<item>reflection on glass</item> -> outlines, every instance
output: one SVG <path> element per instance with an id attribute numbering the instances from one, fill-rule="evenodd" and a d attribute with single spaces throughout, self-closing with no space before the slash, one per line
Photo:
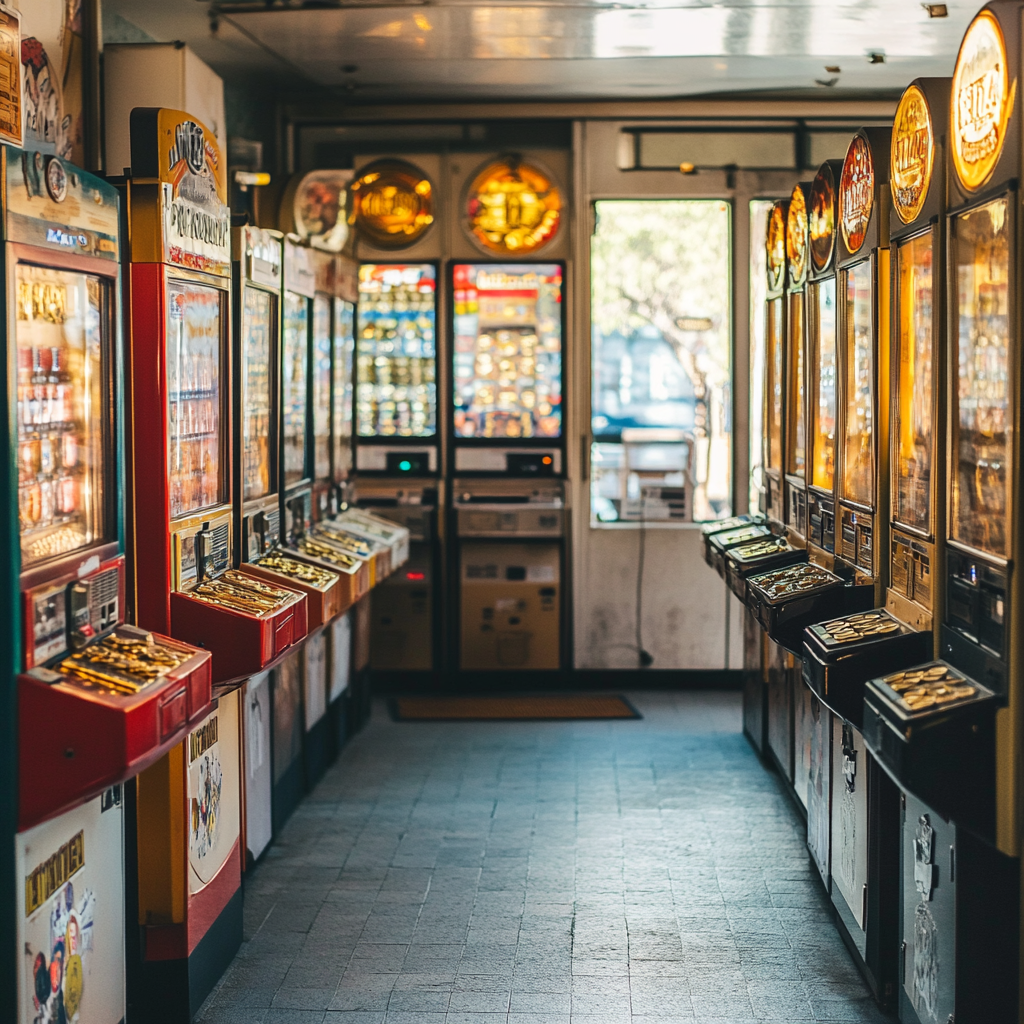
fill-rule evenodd
<path id="1" fill-rule="evenodd" d="M 812 485 L 830 492 L 834 486 L 836 398 L 836 286 L 833 278 L 809 286 L 809 307 L 812 318 L 809 331 L 812 349 L 811 368 L 814 378 L 812 389 Z"/>
<path id="2" fill-rule="evenodd" d="M 242 332 L 241 370 L 244 389 L 242 419 L 242 496 L 244 501 L 263 497 L 272 491 L 272 474 L 270 453 L 272 421 L 271 346 L 273 327 L 273 297 L 268 293 L 252 287 L 245 287 Z"/>
<path id="3" fill-rule="evenodd" d="M 952 415 L 954 459 L 951 537 L 963 543 L 995 555 L 1008 556 L 1007 528 L 1010 447 L 1012 439 L 1012 411 L 1009 398 L 1009 333 L 1008 308 L 1009 256 L 1008 203 L 1005 197 L 958 216 L 955 221 L 956 325 L 956 349 L 952 363 Z"/>
<path id="4" fill-rule="evenodd" d="M 104 437 L 104 372 L 103 283 L 96 277 L 17 264 L 17 318 L 16 322 L 19 517 L 23 568 L 50 557 L 78 550 L 103 539 L 103 488 L 106 475 Z"/>
<path id="5" fill-rule="evenodd" d="M 873 420 L 874 386 L 874 355 L 872 331 L 872 274 L 870 261 L 864 261 L 843 272 L 845 291 L 845 316 L 844 357 L 846 417 L 844 435 L 843 497 L 867 505 L 874 504 Z"/>
<path id="6" fill-rule="evenodd" d="M 317 480 L 329 478 L 330 474 L 331 354 L 332 341 L 331 334 L 331 298 L 318 294 L 313 301 L 313 330 L 314 358 L 312 383 L 313 399 L 314 475 Z"/>
<path id="7" fill-rule="evenodd" d="M 226 501 L 220 427 L 223 397 L 220 378 L 223 325 L 222 304 L 223 294 L 219 289 L 178 281 L 168 283 L 167 363 L 170 512 L 172 518 Z"/>
<path id="8" fill-rule="evenodd" d="M 436 434 L 435 329 L 435 305 L 436 271 L 432 265 L 382 265 L 366 264 L 359 267 L 357 429 L 360 437 L 427 437 Z"/>
<path id="9" fill-rule="evenodd" d="M 783 401 L 783 353 L 784 349 L 783 326 L 783 299 L 779 297 L 770 301 L 768 310 L 767 361 L 768 370 L 767 383 L 768 456 L 767 465 L 769 469 L 780 470 L 782 461 Z"/>
<path id="10" fill-rule="evenodd" d="M 292 486 L 306 477 L 307 360 L 308 352 L 308 298 L 286 291 L 284 300 L 282 370 L 283 374 L 282 387 L 283 419 L 282 439 L 284 462 L 284 487 Z"/>
<path id="11" fill-rule="evenodd" d="M 561 338 L 562 270 L 558 264 L 457 264 L 453 269 L 455 313 L 454 320 L 454 426 L 456 437 L 512 438 L 553 437 L 561 436 Z"/>
<path id="12" fill-rule="evenodd" d="M 804 329 L 804 292 L 790 294 L 789 309 L 790 357 L 788 369 L 789 375 L 787 417 L 787 472 L 802 477 L 805 471 L 806 443 L 804 361 L 805 334 Z"/>
<path id="13" fill-rule="evenodd" d="M 895 358 L 897 379 L 896 472 L 895 516 L 897 523 L 929 532 L 933 434 L 933 405 L 936 381 L 933 352 L 933 237 L 930 231 L 901 244 L 897 250 L 897 329 Z"/>
<path id="14" fill-rule="evenodd" d="M 335 299 L 334 310 L 334 358 L 333 413 L 334 469 L 335 481 L 340 482 L 346 478 L 349 469 L 352 422 L 353 385 L 352 380 L 354 345 L 354 305 L 341 299 Z"/>

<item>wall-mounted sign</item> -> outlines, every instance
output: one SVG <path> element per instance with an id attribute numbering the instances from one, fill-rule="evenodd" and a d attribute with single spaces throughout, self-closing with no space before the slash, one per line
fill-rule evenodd
<path id="1" fill-rule="evenodd" d="M 783 287 L 785 280 L 786 258 L 786 242 L 787 202 L 781 201 L 774 204 L 769 217 L 766 240 L 766 257 L 768 289 L 773 292 Z"/>
<path id="2" fill-rule="evenodd" d="M 925 95 L 917 85 L 911 85 L 904 93 L 896 112 L 891 145 L 891 190 L 895 209 L 902 222 L 908 225 L 919 216 L 927 197 L 933 171 L 934 155 L 934 138 L 930 109 Z"/>
<path id="3" fill-rule="evenodd" d="M 835 241 L 835 223 L 836 191 L 834 177 L 831 167 L 827 164 L 823 164 L 812 183 L 808 220 L 809 224 L 809 238 L 812 262 L 815 270 L 821 271 L 826 269 L 832 257 Z"/>
<path id="4" fill-rule="evenodd" d="M 968 190 L 976 190 L 988 180 L 1000 157 L 1014 100 L 1016 81 L 1011 85 L 1002 30 L 993 13 L 984 9 L 971 23 L 962 41 L 954 72 L 951 94 L 951 139 L 954 168 L 961 183 Z"/>
<path id="5" fill-rule="evenodd" d="M 857 253 L 864 243 L 873 208 L 875 178 L 872 154 L 867 140 L 858 134 L 850 144 L 843 167 L 839 191 L 840 223 L 844 241 L 849 253 Z"/>
<path id="6" fill-rule="evenodd" d="M 792 193 L 789 204 L 786 232 L 786 244 L 789 267 L 790 282 L 794 285 L 801 285 L 806 277 L 808 252 L 808 220 L 807 205 L 803 187 L 797 184 Z"/>
<path id="7" fill-rule="evenodd" d="M 349 224 L 356 226 L 361 237 L 381 248 L 396 249 L 406 247 L 421 238 L 433 223 L 433 187 L 426 175 L 413 165 L 402 161 L 388 160 L 376 162 L 364 168 L 349 187 L 350 201 Z"/>
<path id="8" fill-rule="evenodd" d="M 22 78 L 21 49 L 21 16 L 19 12 L 0 2 L 0 142 L 12 144 L 21 148 L 23 141 Z"/>
<path id="9" fill-rule="evenodd" d="M 554 237 L 560 226 L 562 199 L 561 193 L 548 174 L 535 167 L 514 159 L 506 159 L 488 165 L 479 171 L 470 184 L 466 199 L 466 229 L 478 244 L 488 251 L 505 255 L 525 255 L 539 250 Z"/>
<path id="10" fill-rule="evenodd" d="M 347 212 L 348 188 L 354 172 L 347 170 L 319 170 L 298 177 L 291 183 L 285 193 L 282 205 L 281 229 L 288 233 L 294 233 L 314 248 L 336 253 L 343 249 L 350 233 Z"/>

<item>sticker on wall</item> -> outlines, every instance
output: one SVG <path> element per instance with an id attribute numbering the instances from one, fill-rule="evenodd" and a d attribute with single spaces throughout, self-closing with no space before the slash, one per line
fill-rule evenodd
<path id="1" fill-rule="evenodd" d="M 0 143 L 8 143 L 20 148 L 23 144 L 23 119 L 21 41 L 21 16 L 19 12 L 0 2 Z"/>
<path id="2" fill-rule="evenodd" d="M 193 859 L 203 860 L 211 853 L 217 844 L 219 815 L 223 785 L 223 771 L 219 756 L 218 734 L 219 724 L 218 716 L 214 714 L 198 729 L 190 734 L 188 742 L 189 760 L 190 820 L 190 854 Z"/>
<path id="3" fill-rule="evenodd" d="M 987 182 L 1000 158 L 1015 97 L 1016 81 L 1011 84 L 1002 30 L 994 14 L 985 9 L 972 21 L 963 38 L 954 71 L 951 93 L 950 130 L 954 168 L 961 183 L 967 190 L 975 191 Z"/>
<path id="4" fill-rule="evenodd" d="M 926 97 L 918 86 L 912 84 L 904 93 L 896 112 L 891 145 L 891 190 L 895 209 L 902 222 L 908 224 L 918 217 L 926 201 L 933 172 L 934 154 L 934 141 L 931 115 Z"/>
<path id="5" fill-rule="evenodd" d="M 768 289 L 773 292 L 781 289 L 785 281 L 786 257 L 786 226 L 788 211 L 788 203 L 781 201 L 773 205 L 768 222 L 766 241 L 766 257 Z"/>
<path id="6" fill-rule="evenodd" d="M 407 247 L 421 238 L 433 224 L 433 187 L 428 177 L 411 163 L 395 160 L 382 160 L 364 167 L 349 187 L 349 224 L 354 225 L 362 238 L 381 248 L 396 249 Z"/>
<path id="7" fill-rule="evenodd" d="M 862 135 L 856 135 L 851 143 L 844 162 L 839 191 L 840 222 L 844 243 L 851 254 L 858 252 L 864 243 L 873 208 L 875 178 L 872 154 L 867 140 Z"/>
<path id="8" fill-rule="evenodd" d="M 465 227 L 470 236 L 485 250 L 503 255 L 524 255 L 535 252 L 550 242 L 559 230 L 563 201 L 561 192 L 550 175 L 536 166 L 522 162 L 515 156 L 485 165 L 474 177 L 468 189 L 465 205 Z"/>
<path id="9" fill-rule="evenodd" d="M 312 247 L 334 253 L 342 252 L 349 236 L 348 209 L 348 187 L 353 175 L 352 170 L 319 170 L 294 178 L 285 191 L 281 211 L 281 230 L 297 235 Z"/>
<path id="10" fill-rule="evenodd" d="M 812 262 L 816 271 L 824 271 L 828 266 L 834 252 L 836 192 L 834 177 L 831 167 L 827 163 L 822 165 L 812 183 L 810 207 L 808 219 L 809 227 L 809 239 Z"/>

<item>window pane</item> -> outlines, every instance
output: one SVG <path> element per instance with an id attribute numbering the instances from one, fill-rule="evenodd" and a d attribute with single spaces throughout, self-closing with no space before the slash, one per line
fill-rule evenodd
<path id="1" fill-rule="evenodd" d="M 597 222 L 591 250 L 592 314 L 592 427 L 596 442 L 618 442 L 630 430 L 630 443 L 641 442 L 643 430 L 658 429 L 660 443 L 666 441 L 665 429 L 672 431 L 680 444 L 692 446 L 694 455 L 687 469 L 694 483 L 694 517 L 705 520 L 731 514 L 731 319 L 730 208 L 725 202 L 700 200 L 608 200 L 595 203 Z"/>
<path id="2" fill-rule="evenodd" d="M 170 480 L 170 514 L 172 518 L 224 502 L 227 498 L 221 439 L 221 414 L 223 402 L 221 363 L 223 329 L 222 292 L 214 288 L 177 281 L 168 283 L 167 349 L 168 425 Z"/>
<path id="3" fill-rule="evenodd" d="M 288 487 L 306 477 L 307 374 L 309 301 L 306 297 L 286 291 L 284 302 L 282 381 L 283 422 L 282 437 L 284 465 L 284 486 Z"/>
<path id="4" fill-rule="evenodd" d="M 805 341 L 804 322 L 804 292 L 798 292 L 789 296 L 789 328 L 791 357 L 788 368 L 787 425 L 787 472 L 802 477 L 805 471 L 806 443 L 805 412 L 804 352 Z"/>
<path id="5" fill-rule="evenodd" d="M 270 455 L 272 403 L 271 398 L 271 340 L 273 328 L 273 299 L 269 292 L 246 286 L 244 293 L 242 336 L 241 371 L 244 388 L 242 418 L 242 480 L 243 500 L 259 498 L 270 493 L 272 476 Z"/>
<path id="6" fill-rule="evenodd" d="M 560 264 L 456 264 L 453 268 L 454 300 L 454 433 L 460 438 L 555 438 L 561 436 L 562 396 L 562 322 L 563 276 Z"/>
<path id="7" fill-rule="evenodd" d="M 331 299 L 323 295 L 316 295 L 313 305 L 313 342 L 314 346 L 313 387 L 314 478 L 320 480 L 330 477 L 330 400 L 331 364 Z"/>
<path id="8" fill-rule="evenodd" d="M 1009 256 L 1008 203 L 1004 197 L 955 218 L 954 263 L 956 278 L 956 349 L 952 362 L 953 446 L 956 462 L 953 477 L 951 537 L 978 549 L 1002 556 L 1008 555 L 1006 524 L 1008 511 L 1009 465 L 1013 414 L 1009 393 Z"/>
<path id="9" fill-rule="evenodd" d="M 872 274 L 870 262 L 865 261 L 842 273 L 846 292 L 844 355 L 845 363 L 845 395 L 846 415 L 844 443 L 843 497 L 868 505 L 874 502 L 874 441 L 873 437 L 874 353 L 872 330 Z"/>
<path id="10" fill-rule="evenodd" d="M 897 466 L 895 517 L 898 523 L 925 531 L 930 531 L 930 509 L 933 439 L 933 407 L 936 382 L 933 348 L 933 235 L 930 231 L 899 246 L 896 253 L 898 286 L 896 355 L 897 417 L 896 425 Z"/>
<path id="11" fill-rule="evenodd" d="M 836 397 L 836 289 L 834 277 L 821 282 L 809 285 L 809 306 L 812 318 L 809 325 L 812 354 L 810 366 L 812 374 L 812 485 L 829 492 L 834 486 Z"/>
<path id="12" fill-rule="evenodd" d="M 108 474 L 103 426 L 105 420 L 103 283 L 96 277 L 17 264 L 17 318 L 16 322 L 19 511 L 23 568 L 57 555 L 65 554 L 104 540 L 104 502 L 112 499 L 103 490 Z"/>

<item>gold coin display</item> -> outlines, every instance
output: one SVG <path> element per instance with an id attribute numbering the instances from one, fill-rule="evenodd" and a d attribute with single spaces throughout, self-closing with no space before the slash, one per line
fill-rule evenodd
<path id="1" fill-rule="evenodd" d="M 751 580 L 771 601 L 783 597 L 788 593 L 799 593 L 835 583 L 839 580 L 831 573 L 811 563 L 801 563 L 783 569 L 757 575 Z"/>
<path id="2" fill-rule="evenodd" d="M 169 647 L 156 642 L 151 636 L 140 638 L 129 638 L 112 635 L 63 660 L 60 667 L 62 671 L 123 693 L 135 693 L 164 676 L 171 670 L 192 656 L 192 651 Z"/>
<path id="3" fill-rule="evenodd" d="M 856 613 L 840 619 L 830 620 L 815 627 L 826 643 L 839 644 L 847 644 L 879 635 L 895 633 L 901 628 L 885 611 L 869 611 L 871 612 Z"/>
<path id="4" fill-rule="evenodd" d="M 939 664 L 922 669 L 894 673 L 883 678 L 883 682 L 898 695 L 899 702 L 908 710 L 916 712 L 932 707 L 952 704 L 973 697 L 977 692 L 977 688 L 948 666 Z"/>

